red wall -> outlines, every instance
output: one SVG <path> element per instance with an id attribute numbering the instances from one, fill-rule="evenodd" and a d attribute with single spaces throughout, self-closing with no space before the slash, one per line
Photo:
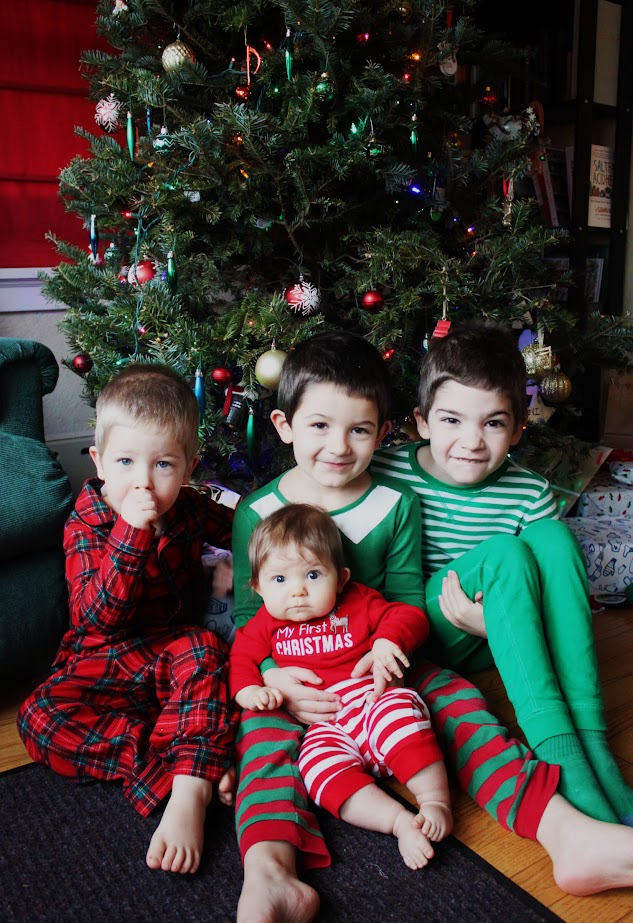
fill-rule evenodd
<path id="1" fill-rule="evenodd" d="M 59 193 L 59 172 L 77 154 L 87 154 L 88 145 L 73 133 L 78 124 L 90 131 L 101 132 L 94 120 L 95 102 L 88 99 L 88 83 L 79 74 L 79 60 L 82 50 L 108 47 L 95 33 L 96 0 L 16 0 L 3 11 L 0 33 L 0 175 L 0 267 L 43 267 L 57 265 L 59 258 L 54 248 L 44 237 L 49 230 L 65 240 L 88 247 L 88 234 L 78 217 L 66 211 Z"/>

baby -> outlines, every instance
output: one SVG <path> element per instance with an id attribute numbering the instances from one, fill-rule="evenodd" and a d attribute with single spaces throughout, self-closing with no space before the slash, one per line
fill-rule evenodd
<path id="1" fill-rule="evenodd" d="M 393 678 L 403 678 L 402 666 L 409 667 L 407 654 L 423 642 L 429 630 L 423 611 L 411 605 L 386 601 L 378 592 L 350 580 L 350 571 L 344 564 L 340 534 L 332 518 L 324 510 L 305 504 L 288 504 L 260 522 L 250 538 L 251 584 L 264 603 L 255 616 L 237 631 L 230 657 L 230 690 L 239 706 L 251 710 L 275 710 L 284 704 L 281 691 L 263 686 L 259 665 L 271 655 L 279 667 L 298 666 L 315 670 L 328 688 L 340 696 L 342 705 L 334 720 L 312 724 L 304 737 L 298 764 L 312 800 L 353 825 L 395 835 L 406 866 L 415 870 L 426 865 L 434 853 L 431 841 L 439 841 L 453 829 L 447 775 L 424 703 L 413 690 L 386 687 Z M 415 794 L 420 810 L 415 816 L 373 781 L 392 774 Z M 357 661 L 370 650 L 373 654 L 373 677 L 350 678 Z"/>

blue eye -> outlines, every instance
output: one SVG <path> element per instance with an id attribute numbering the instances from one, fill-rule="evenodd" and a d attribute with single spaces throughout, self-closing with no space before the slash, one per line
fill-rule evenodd
<path id="1" fill-rule="evenodd" d="M 281 575 L 276 575 L 272 580 L 276 583 L 281 584 L 285 582 L 285 578 Z"/>
<path id="2" fill-rule="evenodd" d="M 157 463 L 157 467 L 161 469 L 161 470 L 165 470 L 172 467 L 170 462 L 162 460 L 158 462 Z"/>
<path id="3" fill-rule="evenodd" d="M 311 580 L 316 580 L 320 575 L 318 571 L 314 570 L 311 570 L 307 575 L 308 579 Z"/>
<path id="4" fill-rule="evenodd" d="M 129 458 L 122 458 L 118 460 L 118 461 L 120 465 L 126 467 L 131 465 L 133 461 Z"/>

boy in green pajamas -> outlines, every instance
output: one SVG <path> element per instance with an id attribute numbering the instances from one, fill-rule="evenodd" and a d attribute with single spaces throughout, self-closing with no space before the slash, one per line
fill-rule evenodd
<path id="1" fill-rule="evenodd" d="M 580 548 L 568 527 L 557 519 L 557 507 L 547 480 L 509 460 L 507 451 L 520 440 L 525 413 L 526 369 L 511 331 L 484 322 L 454 327 L 444 338 L 433 341 L 422 366 L 415 419 L 423 444 L 403 445 L 376 452 L 371 472 L 391 476 L 417 492 L 422 514 L 423 569 L 426 581 L 426 611 L 431 624 L 431 636 L 424 653 L 452 669 L 472 671 L 496 664 L 529 745 L 540 760 L 561 766 L 560 792 L 579 810 L 597 819 L 633 826 L 633 790 L 626 784 L 608 747 L 584 561 Z"/>
<path id="2" fill-rule="evenodd" d="M 339 529 L 352 578 L 380 591 L 386 598 L 423 606 L 419 501 L 413 491 L 366 469 L 389 426 L 389 385 L 387 368 L 378 351 L 362 338 L 341 331 L 316 335 L 296 346 L 284 364 L 273 421 L 283 443 L 292 444 L 296 466 L 245 498 L 236 507 L 233 534 L 236 625 L 240 627 L 253 616 L 262 602 L 249 586 L 248 540 L 255 526 L 269 514 L 292 502 L 312 503 L 328 510 Z M 427 704 L 439 739 L 462 787 L 506 829 L 541 842 L 552 859 L 555 882 L 566 892 L 581 895 L 633 884 L 633 829 L 584 816 L 556 791 L 560 769 L 537 759 L 497 721 L 474 686 L 456 673 L 424 662 L 417 671 L 415 686 Z M 236 743 L 239 776 L 236 798 L 236 824 L 245 871 L 236 923 L 306 923 L 318 913 L 318 894 L 296 876 L 299 860 L 307 867 L 329 865 L 329 856 L 296 764 L 305 724 L 330 720 L 340 708 L 337 696 L 309 685 L 321 682 L 313 671 L 303 668 L 277 669 L 272 660 L 261 665 L 264 683 L 282 690 L 285 708 L 266 713 L 244 711 Z M 371 653 L 360 660 L 351 675 L 362 676 L 371 670 Z"/>

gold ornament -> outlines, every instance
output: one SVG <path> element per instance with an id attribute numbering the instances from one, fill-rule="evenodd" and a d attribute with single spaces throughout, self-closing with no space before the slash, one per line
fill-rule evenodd
<path id="1" fill-rule="evenodd" d="M 287 355 L 284 351 L 273 348 L 260 356 L 255 365 L 255 376 L 260 384 L 267 389 L 274 390 L 278 387 L 281 370 Z"/>
<path id="2" fill-rule="evenodd" d="M 195 63 L 195 56 L 191 49 L 181 40 L 178 40 L 166 46 L 162 54 L 162 62 L 164 69 L 168 72 L 177 71 L 185 65 Z"/>
<path id="3" fill-rule="evenodd" d="M 550 403 L 561 403 L 569 398 L 572 390 L 572 383 L 568 376 L 558 369 L 553 369 L 544 376 L 539 385 L 539 390 L 544 399 Z"/>
<path id="4" fill-rule="evenodd" d="M 552 370 L 552 360 L 551 347 L 543 347 L 536 342 L 527 346 L 522 350 L 522 354 L 527 371 L 528 377 L 538 377 Z"/>

